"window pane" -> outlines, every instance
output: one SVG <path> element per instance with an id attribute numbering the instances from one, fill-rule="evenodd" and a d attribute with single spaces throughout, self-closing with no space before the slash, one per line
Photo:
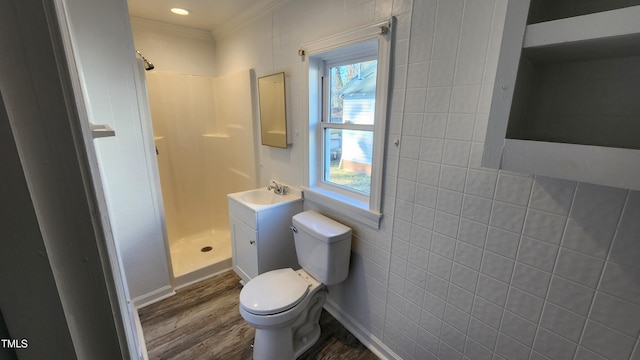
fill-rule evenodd
<path id="1" fill-rule="evenodd" d="M 326 128 L 324 136 L 325 141 L 324 172 L 324 180 L 333 184 L 342 186 L 346 188 L 366 194 L 370 194 L 373 138 L 373 131 L 336 129 Z"/>
<path id="2" fill-rule="evenodd" d="M 330 69 L 330 117 L 329 122 L 335 123 L 374 124 L 377 65 L 377 60 L 363 62 L 332 67 Z"/>

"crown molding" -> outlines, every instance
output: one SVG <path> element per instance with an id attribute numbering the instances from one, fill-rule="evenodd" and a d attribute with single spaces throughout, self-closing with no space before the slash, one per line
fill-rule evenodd
<path id="1" fill-rule="evenodd" d="M 145 27 L 152 27 L 156 31 L 169 34 L 192 38 L 198 38 L 204 40 L 213 40 L 212 33 L 208 31 L 174 24 L 132 16 L 129 16 L 133 27 L 137 25 Z"/>
<path id="2" fill-rule="evenodd" d="M 218 39 L 226 36 L 258 17 L 272 11 L 277 8 L 291 1 L 292 0 L 273 0 L 266 3 L 261 2 L 252 7 L 238 16 L 231 19 L 215 29 L 212 29 L 211 33 L 214 39 Z"/>

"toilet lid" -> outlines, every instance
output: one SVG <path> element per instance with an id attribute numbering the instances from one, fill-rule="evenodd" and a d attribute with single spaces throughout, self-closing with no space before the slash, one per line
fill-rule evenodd
<path id="1" fill-rule="evenodd" d="M 286 310 L 298 304 L 304 297 L 308 293 L 309 283 L 302 278 L 291 268 L 270 271 L 260 275 L 249 281 L 242 289 L 240 295 L 240 302 L 244 309 L 251 313 L 261 315 L 275 314 Z"/>

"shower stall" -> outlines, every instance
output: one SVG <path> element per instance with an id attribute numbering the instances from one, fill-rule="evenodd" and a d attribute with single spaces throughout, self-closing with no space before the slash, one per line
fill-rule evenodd
<path id="1" fill-rule="evenodd" d="M 233 75 L 217 77 L 188 75 L 153 71 L 146 72 L 147 84 L 164 207 L 172 273 L 172 286 L 178 287 L 194 282 L 231 267 L 231 245 L 226 194 L 256 187 L 256 168 L 253 125 L 252 76 L 249 70 Z"/>

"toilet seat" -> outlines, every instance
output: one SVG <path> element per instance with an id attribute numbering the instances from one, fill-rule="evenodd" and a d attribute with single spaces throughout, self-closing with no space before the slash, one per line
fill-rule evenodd
<path id="1" fill-rule="evenodd" d="M 265 315 L 276 314 L 292 308 L 302 301 L 309 291 L 310 283 L 305 280 L 296 272 L 290 268 L 285 268 L 267 272 L 256 277 L 247 283 L 242 290 L 240 294 L 240 304 L 247 312 L 258 315 Z"/>

